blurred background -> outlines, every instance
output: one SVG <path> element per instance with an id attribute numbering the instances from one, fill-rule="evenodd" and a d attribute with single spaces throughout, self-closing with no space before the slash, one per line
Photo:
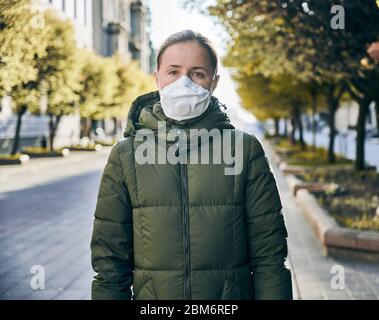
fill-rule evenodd
<path id="1" fill-rule="evenodd" d="M 211 39 L 220 55 L 220 82 L 215 94 L 227 107 L 226 111 L 236 128 L 255 134 L 260 138 L 272 165 L 281 194 L 284 215 L 289 233 L 289 257 L 287 263 L 292 272 L 295 299 L 379 299 L 379 1 L 253 0 L 145 0 L 0 0 L 0 299 L 89 299 L 92 273 L 89 247 L 93 218 L 100 178 L 112 145 L 122 138 L 130 105 L 137 96 L 156 90 L 153 76 L 156 54 L 161 43 L 171 34 L 186 29 L 198 31 Z"/>

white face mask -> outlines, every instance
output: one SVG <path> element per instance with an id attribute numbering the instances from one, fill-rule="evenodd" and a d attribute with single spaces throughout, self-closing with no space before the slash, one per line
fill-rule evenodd
<path id="1" fill-rule="evenodd" d="M 169 118 L 179 121 L 190 119 L 197 117 L 204 113 L 207 109 L 209 105 L 211 97 L 211 92 L 199 85 L 195 83 L 189 78 L 186 76 L 182 76 L 182 77 L 162 89 L 160 87 L 160 96 L 162 108 L 166 116 Z"/>

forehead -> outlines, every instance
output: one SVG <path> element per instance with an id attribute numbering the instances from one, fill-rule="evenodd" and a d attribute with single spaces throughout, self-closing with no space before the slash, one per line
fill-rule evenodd
<path id="1" fill-rule="evenodd" d="M 166 67 L 170 65 L 177 65 L 190 67 L 193 66 L 200 66 L 205 68 L 211 70 L 211 60 L 208 51 L 196 41 L 187 41 L 174 44 L 165 49 L 161 57 L 160 63 L 162 68 Z"/>

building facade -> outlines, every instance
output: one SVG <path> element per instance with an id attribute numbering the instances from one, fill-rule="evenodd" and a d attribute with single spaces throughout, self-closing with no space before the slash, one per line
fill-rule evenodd
<path id="1" fill-rule="evenodd" d="M 75 28 L 76 37 L 78 46 L 89 50 L 93 50 L 93 0 L 40 0 L 41 6 L 45 9 L 50 9 L 55 10 L 62 19 L 69 19 L 73 24 Z"/>
<path id="2" fill-rule="evenodd" d="M 95 52 L 100 55 L 105 56 L 112 56 L 118 53 L 126 63 L 130 62 L 132 59 L 138 61 L 142 70 L 147 73 L 152 73 L 151 56 L 155 54 L 151 47 L 150 34 L 150 15 L 148 7 L 145 1 L 137 0 L 93 0 L 93 26 L 94 30 L 93 35 L 93 43 Z"/>

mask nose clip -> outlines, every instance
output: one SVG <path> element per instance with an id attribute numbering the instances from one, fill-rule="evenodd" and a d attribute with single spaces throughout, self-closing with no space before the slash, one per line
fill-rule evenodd
<path id="1" fill-rule="evenodd" d="M 199 116 L 205 112 L 209 105 L 211 97 L 211 92 L 200 85 L 194 82 L 186 76 L 182 76 L 177 80 L 160 90 L 160 96 L 162 109 L 166 116 L 177 121 L 181 121 L 194 118 Z"/>

